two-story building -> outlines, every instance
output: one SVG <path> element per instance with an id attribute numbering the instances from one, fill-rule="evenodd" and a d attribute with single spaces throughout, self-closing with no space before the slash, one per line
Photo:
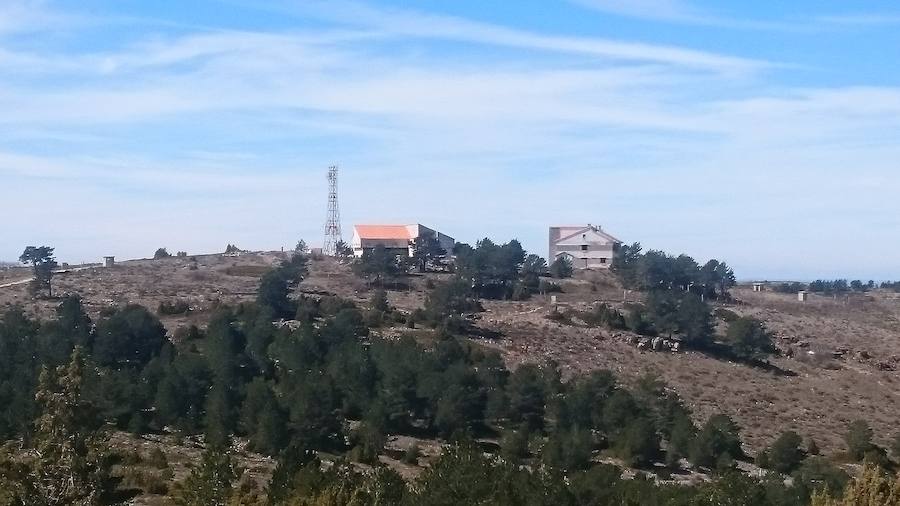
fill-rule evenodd
<path id="1" fill-rule="evenodd" d="M 611 266 L 616 251 L 621 244 L 620 240 L 602 230 L 601 226 L 589 225 L 585 226 L 554 226 L 549 228 L 549 251 L 548 262 L 552 262 L 565 255 L 576 269 L 605 269 Z"/>

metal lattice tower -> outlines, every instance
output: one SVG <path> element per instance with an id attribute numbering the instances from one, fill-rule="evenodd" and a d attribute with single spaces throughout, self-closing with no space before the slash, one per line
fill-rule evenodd
<path id="1" fill-rule="evenodd" d="M 324 229 L 324 233 L 323 254 L 331 256 L 336 256 L 336 244 L 342 241 L 342 236 L 337 191 L 337 185 L 338 167 L 334 165 L 329 167 L 327 179 L 329 183 L 328 208 L 327 220 Z"/>

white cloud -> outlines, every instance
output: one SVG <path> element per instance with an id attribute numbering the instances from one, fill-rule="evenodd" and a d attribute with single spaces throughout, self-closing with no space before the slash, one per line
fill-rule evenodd
<path id="1" fill-rule="evenodd" d="M 800 275 L 856 275 L 842 270 L 848 257 L 861 258 L 873 274 L 900 268 L 892 257 L 859 252 L 853 241 L 834 241 L 858 220 L 899 215 L 893 197 L 900 189 L 891 161 L 900 158 L 900 143 L 889 134 L 900 130 L 900 89 L 893 87 L 775 88 L 762 73 L 729 71 L 760 67 L 713 53 L 683 54 L 680 49 L 537 34 L 458 19 L 404 12 L 355 11 L 353 24 L 307 31 L 273 32 L 226 31 L 147 36 L 101 50 L 64 54 L 44 49 L 0 55 L 18 73 L 0 75 L 0 215 L 31 209 L 35 220 L 5 225 L 0 258 L 14 258 L 21 243 L 51 242 L 66 261 L 106 254 L 143 257 L 160 245 L 196 252 L 234 242 L 256 248 L 289 244 L 299 236 L 318 243 L 324 204 L 324 167 L 335 161 L 343 165 L 342 198 L 346 225 L 356 220 L 419 221 L 433 224 L 464 240 L 518 236 L 530 248 L 543 254 L 545 225 L 554 221 L 599 222 L 628 241 L 732 261 L 744 276 L 765 276 L 805 257 Z M 466 43 L 456 56 L 431 49 L 434 40 Z M 57 218 L 76 213 L 81 217 L 79 238 Z M 502 47 L 498 55 L 479 55 L 468 44 Z M 853 230 L 861 239 L 870 240 L 886 225 Z M 884 248 L 900 248 L 900 238 L 878 238 Z M 328 16 L 338 17 L 340 8 L 322 7 Z M 415 52 L 404 45 L 416 39 Z"/>
<path id="2" fill-rule="evenodd" d="M 865 27 L 870 26 L 891 25 L 900 24 L 900 13 L 895 12 L 891 13 L 863 13 L 845 14 L 825 16 L 820 17 L 819 21 L 830 24 L 838 25 L 859 26 Z"/>
<path id="3" fill-rule="evenodd" d="M 592 9 L 630 17 L 671 21 L 698 23 L 709 21 L 710 17 L 698 9 L 680 0 L 571 0 L 572 2 Z"/>

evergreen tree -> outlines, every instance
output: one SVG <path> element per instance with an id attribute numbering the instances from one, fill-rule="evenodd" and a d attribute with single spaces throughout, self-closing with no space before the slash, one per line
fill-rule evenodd
<path id="1" fill-rule="evenodd" d="M 230 442 L 230 437 L 234 430 L 235 424 L 235 413 L 233 401 L 226 387 L 220 383 L 214 383 L 205 403 L 205 415 L 204 422 L 206 441 L 211 448 L 222 448 Z"/>
<path id="2" fill-rule="evenodd" d="M 825 489 L 818 491 L 812 496 L 811 506 L 900 506 L 900 476 L 887 476 L 875 465 L 866 465 L 861 474 L 849 483 L 842 496 L 836 498 L 830 497 Z"/>
<path id="3" fill-rule="evenodd" d="M 36 456 L 31 475 L 34 491 L 45 505 L 64 505 L 68 504 L 89 505 L 100 504 L 101 499 L 112 483 L 109 477 L 110 462 L 103 449 L 99 445 L 96 431 L 99 425 L 94 409 L 84 399 L 82 394 L 85 374 L 85 361 L 80 347 L 76 347 L 68 365 L 59 367 L 55 374 L 45 368 L 41 373 L 38 390 L 35 397 L 41 408 L 41 414 L 35 424 L 34 449 Z"/>
<path id="4" fill-rule="evenodd" d="M 287 441 L 287 420 L 268 384 L 262 378 L 257 377 L 248 385 L 240 417 L 241 430 L 250 438 L 251 448 L 258 452 L 270 455 L 275 455 L 282 450 Z"/>
<path id="5" fill-rule="evenodd" d="M 562 279 L 572 277 L 574 270 L 571 260 L 565 256 L 560 256 L 551 263 L 549 267 L 549 274 L 555 278 Z"/>
<path id="6" fill-rule="evenodd" d="M 8 439 L 27 432 L 30 425 L 35 416 L 35 404 L 34 393 L 37 381 L 38 364 L 36 360 L 38 324 L 27 317 L 21 307 L 14 306 L 5 310 L 0 317 L 0 407 L 0 439 Z"/>
<path id="7" fill-rule="evenodd" d="M 425 272 L 427 264 L 443 256 L 447 253 L 440 244 L 435 234 L 424 234 L 419 236 L 414 240 L 412 245 L 413 249 L 413 253 L 412 257 L 416 264 L 420 272 Z"/>
<path id="8" fill-rule="evenodd" d="M 43 290 L 47 290 L 48 297 L 52 297 L 52 287 L 51 282 L 54 270 L 57 268 L 57 264 L 53 256 L 54 248 L 46 246 L 37 247 L 31 246 L 27 246 L 18 261 L 32 266 L 33 276 L 30 286 L 32 293 L 36 294 Z"/>
<path id="9" fill-rule="evenodd" d="M 695 465 L 710 468 L 730 465 L 732 460 L 743 455 L 740 443 L 737 425 L 726 415 L 719 414 L 711 417 L 702 427 L 695 438 L 693 447 L 691 452 L 690 459 Z"/>
<path id="10" fill-rule="evenodd" d="M 116 368 L 128 368 L 139 370 L 153 358 L 159 354 L 167 340 L 165 328 L 156 316 L 141 305 L 131 304 L 117 310 L 99 322 L 94 342 L 92 357 L 101 365 Z"/>
<path id="11" fill-rule="evenodd" d="M 773 443 L 770 447 L 763 452 L 764 458 L 762 459 L 766 465 L 762 466 L 780 473 L 787 474 L 792 472 L 799 467 L 805 457 L 804 451 L 801 447 L 802 443 L 802 439 L 795 431 L 786 431 L 781 434 Z"/>
<path id="12" fill-rule="evenodd" d="M 854 420 L 849 426 L 846 434 L 845 439 L 850 457 L 857 461 L 863 460 L 867 453 L 876 448 L 873 442 L 873 432 L 868 423 L 862 420 Z"/>
<path id="13" fill-rule="evenodd" d="M 516 369 L 510 376 L 507 392 L 509 402 L 508 407 L 508 417 L 514 423 L 525 423 L 530 430 L 542 429 L 544 425 L 545 403 L 545 394 L 542 375 L 540 369 L 532 364 L 525 364 Z"/>
<path id="14" fill-rule="evenodd" d="M 180 485 L 176 499 L 176 503 L 181 506 L 228 506 L 234 491 L 233 485 L 238 477 L 238 472 L 227 450 L 223 448 L 214 448 L 204 451 L 200 465 L 192 469 L 190 474 Z"/>
<path id="15" fill-rule="evenodd" d="M 760 321 L 753 318 L 745 317 L 741 317 L 729 324 L 725 339 L 730 345 L 732 350 L 738 357 L 757 360 L 762 359 L 774 352 L 774 346 L 772 337 Z"/>
<path id="16" fill-rule="evenodd" d="M 289 280 L 285 276 L 283 272 L 277 269 L 273 269 L 267 273 L 261 278 L 256 301 L 261 307 L 266 308 L 271 311 L 273 315 L 283 318 L 290 318 L 295 312 L 295 308 L 288 296 L 290 292 Z"/>

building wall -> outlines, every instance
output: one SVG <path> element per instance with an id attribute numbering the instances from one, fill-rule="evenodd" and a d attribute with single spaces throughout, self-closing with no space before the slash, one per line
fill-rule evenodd
<path id="1" fill-rule="evenodd" d="M 584 250 L 579 246 L 571 246 L 567 245 L 559 246 L 554 246 L 552 253 L 551 262 L 559 255 L 563 253 L 570 255 L 573 259 L 573 266 L 577 268 L 610 268 L 615 251 L 613 244 L 602 245 L 592 244 L 588 244 L 588 249 Z"/>
<path id="2" fill-rule="evenodd" d="M 552 263 L 559 255 L 564 254 L 568 255 L 572 261 L 573 267 L 581 269 L 608 269 L 612 264 L 617 243 L 613 241 L 603 240 L 598 240 L 597 235 L 590 237 L 593 233 L 591 227 L 551 227 L 549 231 L 549 254 L 548 261 Z M 584 233 L 584 238 L 577 235 L 564 241 L 562 239 L 577 233 Z"/>
<path id="3" fill-rule="evenodd" d="M 452 237 L 419 224 L 405 225 L 405 227 L 411 239 L 361 239 L 355 230 L 351 242 L 351 246 L 355 256 L 360 257 L 366 249 L 371 249 L 381 245 L 388 249 L 396 250 L 398 254 L 405 254 L 411 256 L 413 252 L 411 241 L 423 234 L 432 234 L 436 236 L 441 246 L 448 254 L 452 254 L 452 251 L 455 245 L 455 241 Z"/>

